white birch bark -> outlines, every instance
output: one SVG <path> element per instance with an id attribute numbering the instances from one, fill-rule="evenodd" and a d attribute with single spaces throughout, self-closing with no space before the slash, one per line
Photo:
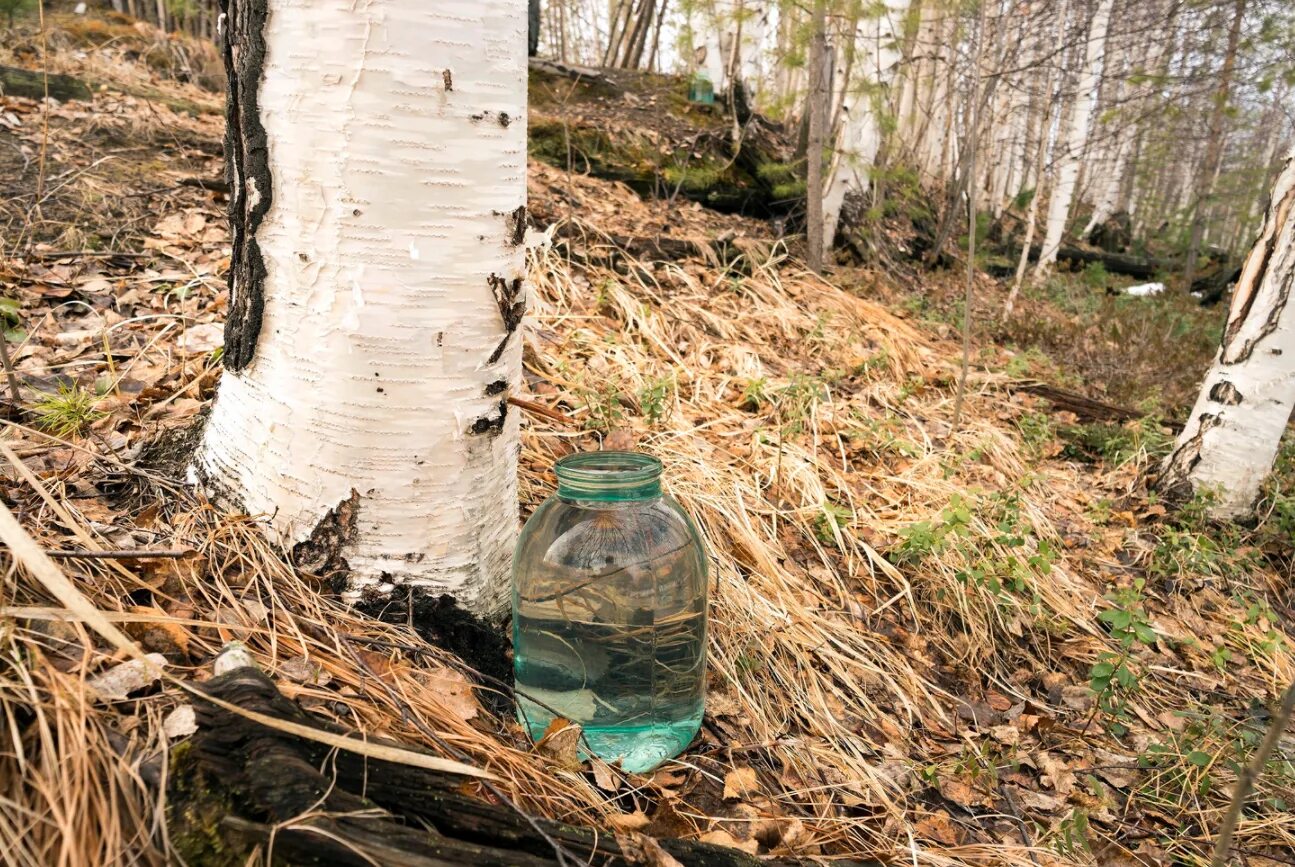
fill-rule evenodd
<path id="1" fill-rule="evenodd" d="M 264 310 L 250 363 L 224 373 L 194 469 L 213 491 L 265 520 L 286 544 L 318 560 L 310 568 L 349 571 L 348 593 L 407 585 L 450 594 L 477 612 L 497 612 L 503 606 L 517 522 L 518 419 L 503 401 L 520 374 L 521 335 L 513 334 L 521 314 L 526 155 L 526 0 L 269 0 L 259 112 L 265 128 L 270 190 L 248 189 L 253 202 L 269 192 L 272 201 L 254 235 L 264 259 Z M 234 284 L 233 297 L 255 288 Z"/>
<path id="2" fill-rule="evenodd" d="M 694 50 L 704 46 L 707 52 L 700 68 L 706 72 L 717 92 L 725 92 L 731 86 L 734 70 L 751 98 L 759 91 L 763 75 L 763 48 L 767 37 L 768 7 L 759 0 L 712 0 L 703 6 L 689 8 L 688 15 Z"/>
<path id="3" fill-rule="evenodd" d="M 897 29 L 907 9 L 907 0 L 890 0 L 886 7 L 861 21 L 856 38 L 855 80 L 844 83 L 843 118 L 824 195 L 824 244 L 829 250 L 834 241 L 843 203 L 850 192 L 863 193 L 868 189 L 871 171 L 882 142 L 881 113 L 888 108 L 888 92 L 899 58 Z"/>
<path id="4" fill-rule="evenodd" d="M 1077 81 L 1075 98 L 1056 164 L 1056 181 L 1051 192 L 1043 242 L 1039 259 L 1034 272 L 1037 278 L 1046 275 L 1055 262 L 1069 216 L 1080 166 L 1080 160 L 1085 149 L 1096 87 L 1102 66 L 1102 59 L 1113 0 L 1099 0 L 1089 27 L 1084 64 Z"/>
<path id="5" fill-rule="evenodd" d="M 1215 495 L 1210 510 L 1214 517 L 1229 519 L 1248 516 L 1271 468 L 1295 403 L 1295 305 L 1289 302 L 1295 279 L 1295 157 L 1292 153 L 1278 177 L 1260 235 L 1247 257 L 1233 297 L 1221 347 L 1205 378 L 1197 402 L 1162 472 L 1161 487 L 1178 496 L 1207 489 Z"/>

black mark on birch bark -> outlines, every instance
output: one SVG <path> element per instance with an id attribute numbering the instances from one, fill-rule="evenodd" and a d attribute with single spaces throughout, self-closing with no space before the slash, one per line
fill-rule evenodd
<path id="1" fill-rule="evenodd" d="M 490 118 L 492 114 L 495 114 L 495 120 L 501 127 L 506 128 L 511 124 L 512 118 L 505 112 L 494 113 L 488 110 L 468 116 L 471 122 L 478 123 L 484 121 Z"/>
<path id="2" fill-rule="evenodd" d="M 224 332 L 223 366 L 238 371 L 252 362 L 262 323 L 266 270 L 256 233 L 271 204 L 272 189 L 269 171 L 267 137 L 259 115 L 259 89 L 263 75 L 266 48 L 264 36 L 268 0 L 221 0 L 221 12 L 225 17 L 223 52 L 228 81 L 225 148 L 227 177 L 231 192 L 229 207 L 232 243 L 232 254 L 228 278 L 230 301 Z"/>
<path id="3" fill-rule="evenodd" d="M 495 412 L 475 419 L 468 431 L 474 435 L 487 435 L 494 436 L 499 434 L 502 430 L 507 416 L 508 408 L 507 398 L 498 402 Z"/>
<path id="4" fill-rule="evenodd" d="M 499 379 L 488 384 L 484 390 L 485 396 L 494 396 L 502 393 L 507 390 L 508 384 L 506 380 Z"/>
<path id="5" fill-rule="evenodd" d="M 339 592 L 343 589 L 350 570 L 343 551 L 355 540 L 358 518 L 360 498 L 357 490 L 352 489 L 349 496 L 324 515 L 306 540 L 298 543 L 292 548 L 292 561 L 299 568 L 328 579 Z"/>
<path id="6" fill-rule="evenodd" d="M 1217 414 L 1204 413 L 1199 416 L 1199 422 L 1196 430 L 1192 436 L 1178 445 L 1167 460 L 1156 484 L 1157 489 L 1172 503 L 1182 503 L 1191 499 L 1195 491 L 1190 476 L 1195 466 L 1200 462 L 1203 439 L 1206 432 L 1221 423 Z"/>
<path id="7" fill-rule="evenodd" d="M 1230 406 L 1238 405 L 1243 401 L 1243 396 L 1231 382 L 1225 381 L 1221 381 L 1214 384 L 1209 391 L 1209 399 L 1218 403 Z"/>
<path id="8" fill-rule="evenodd" d="M 520 324 L 525 313 L 525 303 L 521 296 L 523 283 L 520 277 L 508 280 L 492 273 L 487 279 L 499 309 L 506 333 L 488 359 L 488 363 L 492 364 L 498 361 L 512 336 Z"/>
<path id="9" fill-rule="evenodd" d="M 519 246 L 524 242 L 527 225 L 527 210 L 524 204 L 505 215 L 509 238 L 508 242 L 510 246 Z"/>
<path id="10" fill-rule="evenodd" d="M 446 68 L 442 73 L 444 89 L 447 93 L 453 91 L 452 71 Z"/>

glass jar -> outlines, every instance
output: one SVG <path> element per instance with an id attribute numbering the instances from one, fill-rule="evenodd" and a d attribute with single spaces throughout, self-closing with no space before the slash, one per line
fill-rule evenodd
<path id="1" fill-rule="evenodd" d="M 660 491 L 661 462 L 652 456 L 632 452 L 607 451 L 573 454 L 556 462 L 558 490 L 530 516 L 519 539 L 513 569 L 514 661 L 519 719 L 536 741 L 557 716 L 583 726 L 582 754 L 588 751 L 631 772 L 644 772 L 683 751 L 701 726 L 704 700 L 708 569 L 704 547 L 695 525 L 677 502 Z"/>

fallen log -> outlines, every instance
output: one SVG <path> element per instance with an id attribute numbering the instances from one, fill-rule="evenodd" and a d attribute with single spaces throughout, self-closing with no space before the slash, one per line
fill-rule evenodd
<path id="1" fill-rule="evenodd" d="M 529 69 L 538 72 L 585 82 L 603 85 L 619 92 L 623 89 L 609 78 L 602 70 L 597 68 L 563 63 L 530 56 L 528 63 Z"/>
<path id="2" fill-rule="evenodd" d="M 1099 261 L 1108 272 L 1143 279 L 1150 279 L 1163 272 L 1172 271 L 1177 263 L 1167 260 L 1140 257 L 1119 253 L 1113 253 L 1071 245 L 1063 245 L 1058 249 L 1057 260 L 1077 264 L 1087 264 Z M 1029 261 L 1037 261 L 1041 252 L 1040 245 L 1033 245 L 1030 250 Z M 1009 247 L 1009 255 L 1014 261 L 1020 254 L 1020 247 Z"/>
<path id="3" fill-rule="evenodd" d="M 42 99 L 46 94 L 46 79 L 48 79 L 48 95 L 61 101 L 76 100 L 86 101 L 91 99 L 91 90 L 85 82 L 68 75 L 28 70 L 16 67 L 0 66 L 0 95 Z"/>
<path id="4" fill-rule="evenodd" d="M 1080 421 L 1119 423 L 1141 418 L 1146 414 L 1134 408 L 1120 406 L 1096 399 L 1080 393 L 1038 381 L 1024 380 L 1008 383 L 1007 390 L 1026 392 L 1047 400 L 1056 411 L 1073 413 Z M 1182 423 L 1163 418 L 1159 423 L 1175 431 L 1181 430 Z"/>
<path id="5" fill-rule="evenodd" d="M 208 863 L 218 852 L 222 863 L 237 863 L 256 846 L 272 844 L 277 862 L 289 864 L 408 867 L 446 867 L 470 864 L 482 867 L 547 867 L 561 863 L 557 850 L 578 863 L 623 867 L 641 862 L 635 850 L 656 845 L 684 864 L 700 867 L 790 867 L 800 862 L 763 860 L 735 849 L 680 839 L 649 840 L 637 835 L 618 835 L 525 816 L 511 807 L 470 797 L 462 777 L 367 758 L 273 730 L 198 698 L 195 702 L 198 730 L 187 744 L 177 748 L 169 774 L 168 817 L 170 836 L 188 863 Z M 344 728 L 308 714 L 278 691 L 269 678 L 255 668 L 239 668 L 204 683 L 207 695 L 261 714 L 341 734 Z"/>

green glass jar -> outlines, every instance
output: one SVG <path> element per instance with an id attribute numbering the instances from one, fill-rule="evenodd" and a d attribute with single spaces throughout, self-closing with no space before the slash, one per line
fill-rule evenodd
<path id="1" fill-rule="evenodd" d="M 643 772 L 682 752 L 700 728 L 704 702 L 708 571 L 704 546 L 693 522 L 676 501 L 661 492 L 661 461 L 641 453 L 608 451 L 574 454 L 557 462 L 558 490 L 529 518 L 519 540 L 513 567 L 514 658 L 519 719 L 537 741 L 556 716 L 581 724 L 585 749 L 632 772 Z"/>

